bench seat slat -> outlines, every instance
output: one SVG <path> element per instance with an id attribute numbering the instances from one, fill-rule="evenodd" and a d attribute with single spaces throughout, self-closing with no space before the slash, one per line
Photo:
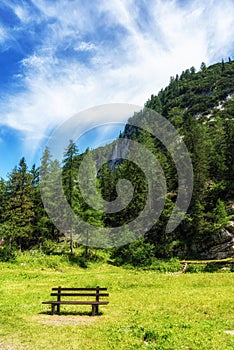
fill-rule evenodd
<path id="1" fill-rule="evenodd" d="M 96 291 L 97 288 L 96 287 L 80 288 L 68 288 L 64 287 L 66 288 L 61 287 L 61 288 L 56 287 L 51 289 L 55 291 L 59 289 L 62 291 Z M 98 290 L 102 291 L 106 291 L 108 289 L 106 288 L 98 288 Z"/>
<path id="2" fill-rule="evenodd" d="M 80 305 L 105 305 L 109 303 L 108 301 L 97 301 L 99 302 L 95 301 L 45 301 L 47 302 L 42 302 L 42 304 L 53 304 L 58 305 L 65 304 L 70 305 L 74 304 L 75 306 L 75 304 Z"/>
<path id="3" fill-rule="evenodd" d="M 96 297 L 97 294 L 100 297 L 106 297 L 110 295 L 107 293 L 97 293 L 99 294 L 93 293 L 52 293 L 49 295 L 54 296 L 62 296 L 60 297 L 67 296 L 75 297 L 78 296 L 85 296 Z"/>

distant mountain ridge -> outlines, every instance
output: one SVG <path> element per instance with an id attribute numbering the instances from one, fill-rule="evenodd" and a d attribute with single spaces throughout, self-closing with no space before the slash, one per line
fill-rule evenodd
<path id="1" fill-rule="evenodd" d="M 170 117 L 171 110 L 175 107 L 180 108 L 186 116 L 202 117 L 220 111 L 220 104 L 222 104 L 222 108 L 228 109 L 233 107 L 234 81 L 234 61 L 229 60 L 227 63 L 217 63 L 208 67 L 203 63 L 201 65 L 201 70 L 196 73 L 193 67 L 182 72 L 181 76 L 171 77 L 170 83 L 166 88 L 161 90 L 157 95 L 151 95 L 151 97 L 146 103 L 146 107 L 154 109 L 166 117 Z"/>

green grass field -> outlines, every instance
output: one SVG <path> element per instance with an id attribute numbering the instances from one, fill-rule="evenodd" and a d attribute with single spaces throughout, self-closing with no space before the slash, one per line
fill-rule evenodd
<path id="1" fill-rule="evenodd" d="M 99 350 L 122 349 L 126 350 L 135 349 L 184 349 L 219 350 L 234 349 L 234 335 L 226 334 L 225 330 L 234 330 L 234 274 L 229 272 L 206 273 L 166 274 L 149 271 L 126 270 L 108 265 L 93 265 L 87 269 L 81 268 L 67 264 L 57 264 L 49 257 L 46 263 L 40 262 L 35 266 L 28 261 L 15 264 L 1 263 L 0 286 L 0 349 L 37 349 L 64 349 Z M 81 306 L 63 306 L 61 315 L 50 316 L 50 305 L 41 305 L 42 301 L 49 300 L 51 287 L 60 285 L 74 287 L 99 285 L 108 288 L 110 305 L 100 307 L 101 314 L 94 317 L 90 316 L 91 307 Z"/>

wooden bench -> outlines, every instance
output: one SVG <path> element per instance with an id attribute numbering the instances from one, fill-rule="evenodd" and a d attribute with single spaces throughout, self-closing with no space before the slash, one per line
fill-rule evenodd
<path id="1" fill-rule="evenodd" d="M 94 288 L 64 288 L 60 286 L 52 289 L 52 291 L 56 291 L 49 294 L 52 296 L 57 297 L 57 300 L 47 301 L 41 303 L 44 304 L 51 304 L 51 315 L 54 315 L 56 305 L 57 309 L 57 313 L 60 314 L 60 305 L 92 305 L 92 316 L 95 316 L 96 312 L 97 314 L 99 305 L 106 305 L 110 302 L 106 301 L 100 301 L 100 297 L 107 297 L 110 295 L 107 293 L 103 293 L 103 291 L 107 291 L 107 288 L 101 288 L 98 286 Z M 86 300 L 77 300 L 77 297 L 86 297 Z M 71 300 L 64 300 L 64 297 L 70 297 L 73 299 Z"/>

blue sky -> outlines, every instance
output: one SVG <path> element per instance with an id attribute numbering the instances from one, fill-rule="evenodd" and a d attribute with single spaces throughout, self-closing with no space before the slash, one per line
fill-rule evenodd
<path id="1" fill-rule="evenodd" d="M 38 166 L 42 151 L 51 132 L 69 118 L 83 110 L 98 105 L 109 103 L 125 103 L 143 105 L 152 93 L 156 94 L 160 89 L 168 84 L 170 77 L 192 66 L 199 68 L 202 60 L 208 65 L 229 57 L 234 58 L 234 0 L 187 1 L 183 0 L 103 0 L 95 1 L 71 0 L 1 0 L 0 7 L 0 175 L 4 177 L 16 166 L 23 155 L 30 167 L 34 161 Z M 97 139 L 101 144 L 120 133 L 117 125 L 107 135 L 101 127 L 94 136 L 84 138 L 88 146 L 96 145 Z M 112 122 L 123 122 L 121 114 L 118 120 L 105 119 L 105 123 Z M 100 120 L 95 120 L 96 125 Z"/>

